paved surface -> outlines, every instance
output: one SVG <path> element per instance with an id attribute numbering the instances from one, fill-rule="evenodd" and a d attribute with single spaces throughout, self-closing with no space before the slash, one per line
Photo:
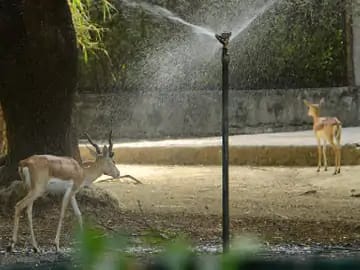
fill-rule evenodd
<path id="1" fill-rule="evenodd" d="M 312 130 L 308 130 L 306 131 L 288 132 L 272 133 L 256 134 L 236 135 L 230 136 L 229 140 L 230 146 L 312 146 L 317 144 Z M 113 147 L 192 147 L 221 146 L 221 137 L 208 137 L 206 138 L 176 139 L 172 139 L 156 141 L 147 141 L 123 142 L 115 143 Z M 343 128 L 342 137 L 342 145 L 360 142 L 360 127 L 350 127 L 348 128 Z M 82 141 L 83 144 L 86 141 Z"/>

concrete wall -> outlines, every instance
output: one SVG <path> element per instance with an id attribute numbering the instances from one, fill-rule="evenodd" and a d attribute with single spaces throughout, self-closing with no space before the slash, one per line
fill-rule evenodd
<path id="1" fill-rule="evenodd" d="M 175 137 L 208 136 L 221 135 L 221 91 L 186 91 L 170 92 L 164 91 L 162 92 L 140 92 L 136 93 L 122 92 L 118 94 L 104 95 L 84 94 L 77 96 L 75 108 L 75 120 L 77 124 L 80 138 L 84 131 L 88 131 L 95 139 L 102 139 L 112 126 L 115 139 L 135 139 Z M 282 131 L 290 131 L 311 128 L 311 120 L 307 115 L 303 100 L 305 98 L 311 101 L 318 102 L 321 97 L 325 97 L 326 102 L 322 110 L 322 115 L 336 116 L 343 122 L 344 126 L 358 126 L 360 122 L 359 89 L 343 88 L 308 89 L 229 91 L 230 103 L 229 112 L 231 133 L 252 133 Z"/>

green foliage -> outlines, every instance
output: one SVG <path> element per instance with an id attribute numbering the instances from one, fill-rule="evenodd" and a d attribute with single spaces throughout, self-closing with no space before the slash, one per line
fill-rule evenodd
<path id="1" fill-rule="evenodd" d="M 73 19 L 74 25 L 76 30 L 78 46 L 79 46 L 83 54 L 82 58 L 87 64 L 89 57 L 89 55 L 98 56 L 99 52 L 108 57 L 108 53 L 104 46 L 103 41 L 103 36 L 105 29 L 101 24 L 97 23 L 95 18 L 97 14 L 101 13 L 101 22 L 103 23 L 112 17 L 112 13 L 117 9 L 107 0 L 94 1 L 88 0 L 69 0 L 69 4 Z"/>
<path id="2" fill-rule="evenodd" d="M 112 235 L 111 237 L 107 236 L 101 231 L 90 227 L 86 227 L 84 231 L 77 233 L 77 240 L 78 244 L 76 257 L 76 261 L 79 266 L 83 269 L 130 269 L 128 266 L 133 262 L 130 257 L 125 256 L 124 249 L 128 244 L 127 239 L 120 235 Z"/>
<path id="3" fill-rule="evenodd" d="M 186 240 L 180 238 L 162 243 L 162 250 L 153 260 L 156 264 L 161 265 L 161 269 L 173 270 L 198 269 L 214 269 L 216 263 L 219 267 L 215 268 L 227 270 L 238 269 L 241 262 L 253 257 L 260 249 L 256 242 L 251 238 L 245 238 L 240 241 L 235 242 L 234 247 L 231 252 L 221 256 L 211 256 L 197 257 Z M 130 256 L 126 249 L 131 250 L 129 242 L 123 236 L 111 235 L 106 236 L 103 232 L 88 227 L 82 232 L 77 232 L 78 248 L 76 266 L 85 269 L 105 269 L 109 270 L 122 269 L 142 269 L 136 266 L 140 262 Z M 202 267 L 200 268 L 194 268 L 194 264 Z M 150 269 L 157 269 L 156 266 Z"/>
<path id="4" fill-rule="evenodd" d="M 164 38 L 164 32 L 170 32 L 171 26 L 161 24 L 158 20 L 147 14 L 140 9 L 124 9 L 117 7 L 118 12 L 103 26 L 110 30 L 103 33 L 103 38 L 104 44 L 109 53 L 109 57 L 102 56 L 97 58 L 90 58 L 88 65 L 81 64 L 80 90 L 85 90 L 101 92 L 111 91 L 113 88 L 130 89 L 137 79 L 137 75 L 141 70 L 137 63 L 145 57 L 150 48 L 156 47 L 156 43 L 161 36 L 162 40 L 171 39 L 170 35 Z"/>
<path id="5" fill-rule="evenodd" d="M 239 40 L 239 44 L 234 44 L 243 47 L 236 52 L 240 62 L 245 64 L 236 74 L 237 78 L 235 82 L 238 88 L 288 88 L 337 86 L 346 85 L 346 77 L 344 33 L 344 6 L 342 0 L 295 0 L 291 1 L 283 1 L 277 5 L 276 9 L 272 9 L 269 13 L 250 29 L 248 38 L 244 40 Z"/>
<path id="6" fill-rule="evenodd" d="M 344 37 L 344 0 L 282 0 L 257 20 L 240 36 L 232 41 L 230 48 L 231 60 L 230 81 L 232 89 L 290 88 L 339 86 L 346 85 L 346 61 Z M 147 78 L 156 71 L 148 64 L 147 71 L 143 69 L 142 60 L 154 53 L 160 52 L 159 48 L 176 37 L 180 39 L 186 39 L 188 29 L 165 20 L 154 17 L 139 9 L 130 9 L 125 7 L 115 6 L 119 11 L 104 25 L 109 31 L 103 32 L 104 45 L 107 49 L 109 57 L 103 56 L 97 58 L 89 59 L 88 65 L 82 65 L 81 74 L 80 91 L 104 92 L 122 90 L 138 90 L 139 86 L 137 82 L 140 76 Z M 219 59 L 209 59 L 209 61 L 191 68 L 185 68 L 180 77 L 188 78 L 167 90 L 220 89 L 220 81 L 219 76 L 220 70 Z M 205 23 L 209 16 L 198 16 L 197 12 L 204 14 L 217 8 L 218 0 L 159 0 L 154 2 L 165 7 L 191 22 L 201 25 Z M 146 89 L 150 91 L 156 89 Z"/>

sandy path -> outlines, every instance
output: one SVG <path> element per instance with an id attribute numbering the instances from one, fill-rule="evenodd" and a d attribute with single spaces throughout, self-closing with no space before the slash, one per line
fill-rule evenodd
<path id="1" fill-rule="evenodd" d="M 331 167 L 328 172 L 317 173 L 313 168 L 263 167 L 239 167 L 230 167 L 230 196 L 231 214 L 236 217 L 245 214 L 264 216 L 271 216 L 275 215 L 291 217 L 299 217 L 321 219 L 338 218 L 355 219 L 360 221 L 360 199 L 349 196 L 353 193 L 360 192 L 360 166 L 348 167 L 343 168 L 341 175 L 333 176 Z M 114 194 L 119 200 L 122 207 L 133 210 L 138 210 L 137 200 L 140 200 L 144 210 L 151 212 L 184 212 L 202 214 L 221 214 L 221 167 L 183 166 L 137 166 L 121 165 L 121 174 L 129 174 L 141 180 L 145 185 L 126 185 L 115 181 L 97 184 Z M 308 191 L 317 191 L 314 194 L 303 195 Z"/>
<path id="2" fill-rule="evenodd" d="M 360 198 L 350 196 L 360 191 L 360 166 L 344 167 L 341 174 L 336 176 L 332 175 L 332 167 L 326 172 L 317 173 L 314 168 L 264 167 L 230 167 L 230 207 L 233 231 L 254 231 L 265 237 L 275 228 L 283 239 L 287 237 L 296 241 L 306 238 L 327 240 L 332 241 L 334 237 L 338 240 L 350 238 L 354 240 L 360 238 Z M 183 224 L 185 231 L 188 224 L 187 218 L 197 218 L 202 222 L 212 217 L 216 218 L 216 223 L 203 223 L 204 229 L 209 227 L 216 226 L 216 231 L 221 230 L 221 167 L 213 166 L 144 166 L 120 165 L 121 173 L 131 175 L 142 181 L 145 185 L 131 185 L 129 180 L 124 182 L 115 181 L 96 184 L 109 191 L 118 198 L 122 208 L 135 213 L 139 213 L 138 200 L 140 201 L 146 215 L 153 215 L 165 217 L 170 227 L 175 223 Z M 167 219 L 167 214 L 173 218 Z"/>

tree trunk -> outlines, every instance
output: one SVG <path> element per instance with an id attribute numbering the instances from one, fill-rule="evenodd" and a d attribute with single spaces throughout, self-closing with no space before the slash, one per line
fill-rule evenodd
<path id="1" fill-rule="evenodd" d="M 77 76 L 77 53 L 76 38 L 70 11 L 66 0 L 0 0 L 0 100 L 2 105 L 7 126 L 7 137 L 9 146 L 6 167 L 1 171 L 0 180 L 0 185 L 9 183 L 17 178 L 17 167 L 18 161 L 33 154 L 50 154 L 80 157 L 77 142 L 71 120 L 75 87 Z"/>

